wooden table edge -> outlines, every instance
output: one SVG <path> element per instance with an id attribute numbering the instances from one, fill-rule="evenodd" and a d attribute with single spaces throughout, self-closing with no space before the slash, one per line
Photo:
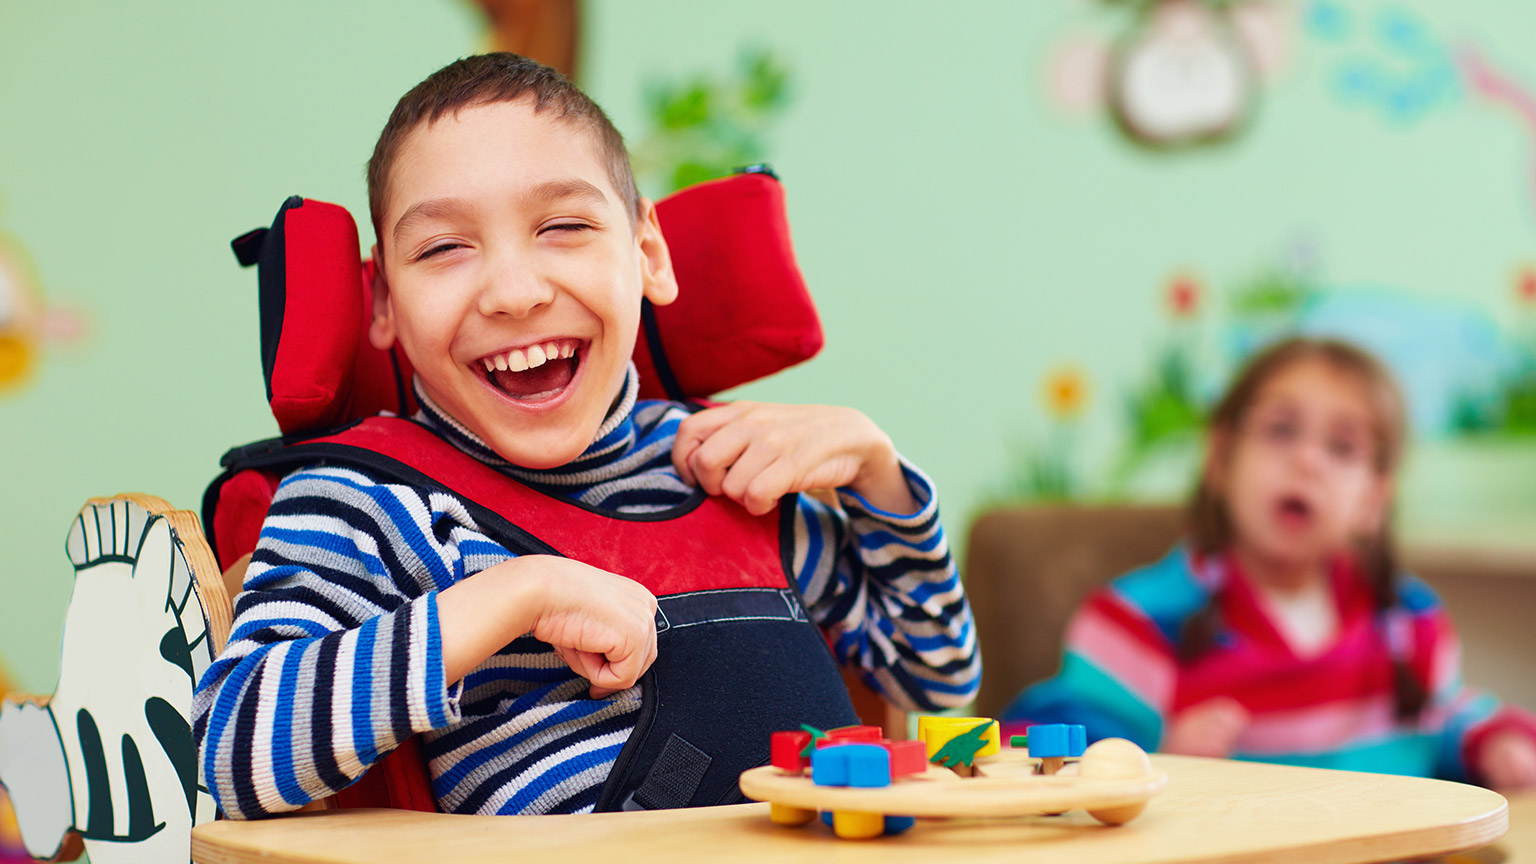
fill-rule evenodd
<path id="1" fill-rule="evenodd" d="M 1440 825 L 1387 836 L 1368 836 L 1332 841 L 1321 841 L 1307 845 L 1274 850 L 1262 857 L 1265 864 L 1342 864 L 1362 861 L 1362 852 L 1371 852 L 1370 860 L 1386 862 L 1418 861 L 1486 847 L 1504 837 L 1508 830 L 1508 802 L 1485 816 L 1473 817 L 1452 826 Z M 1215 864 L 1233 859 L 1224 855 L 1182 859 L 1183 864 Z"/>

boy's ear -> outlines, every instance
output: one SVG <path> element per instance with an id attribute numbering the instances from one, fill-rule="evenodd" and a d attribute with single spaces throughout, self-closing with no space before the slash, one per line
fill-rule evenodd
<path id="1" fill-rule="evenodd" d="M 641 211 L 636 227 L 636 239 L 641 255 L 643 296 L 655 305 L 666 305 L 675 301 L 678 293 L 678 285 L 671 261 L 669 250 L 659 224 L 654 203 L 642 196 L 639 200 Z"/>
<path id="2" fill-rule="evenodd" d="M 372 290 L 372 317 L 368 332 L 369 343 L 376 349 L 386 351 L 393 346 L 396 336 L 395 324 L 388 286 L 384 271 L 384 262 L 377 243 L 369 251 L 374 264 Z"/>

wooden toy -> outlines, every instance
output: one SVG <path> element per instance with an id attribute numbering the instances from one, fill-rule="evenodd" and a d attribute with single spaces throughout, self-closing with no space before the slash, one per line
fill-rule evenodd
<path id="1" fill-rule="evenodd" d="M 770 737 L 770 764 L 785 771 L 799 771 L 809 766 L 809 752 L 813 738 L 811 732 L 803 730 L 774 732 Z"/>
<path id="2" fill-rule="evenodd" d="M 1026 747 L 1031 755 L 1041 760 L 1039 774 L 1056 774 L 1061 770 L 1067 759 L 1081 757 L 1086 745 L 1086 727 L 1074 724 L 1041 724 L 1026 727 L 1026 736 L 1013 736 L 1010 742 L 1012 747 Z"/>
<path id="3" fill-rule="evenodd" d="M 878 743 L 884 740 L 884 730 L 879 726 L 858 725 L 837 728 L 826 730 L 825 736 L 817 739 L 817 747 L 826 746 L 836 743 L 865 742 L 872 743 Z"/>
<path id="4" fill-rule="evenodd" d="M 891 756 L 891 771 L 893 779 L 920 773 L 926 770 L 928 763 L 925 743 L 917 740 L 908 740 L 904 741 L 888 741 L 883 743 Z"/>
<path id="5" fill-rule="evenodd" d="M 928 760 L 952 769 L 963 776 L 970 776 L 975 758 L 996 755 L 1000 750 L 1000 728 L 998 723 L 990 718 L 923 716 L 918 720 L 918 735 L 920 740 L 926 743 Z"/>
<path id="6" fill-rule="evenodd" d="M 832 743 L 817 749 L 812 759 L 812 784 L 822 787 L 845 787 L 859 789 L 887 788 L 892 784 L 891 751 L 880 743 L 866 742 Z M 823 815 L 823 820 L 831 826 L 837 836 L 850 839 L 864 839 L 905 830 L 913 823 L 904 817 L 888 817 L 885 813 L 869 811 L 834 810 Z"/>
<path id="7" fill-rule="evenodd" d="M 8 698 L 0 707 L 0 778 L 10 794 L 23 843 L 32 857 L 68 859 L 78 854 L 80 839 L 95 864 L 189 861 L 191 827 L 214 818 L 214 802 L 200 781 L 190 723 L 193 688 L 227 638 L 231 607 L 216 565 L 193 515 L 150 496 L 129 495 L 89 501 L 73 521 L 65 547 L 74 569 L 74 588 L 65 620 L 59 682 L 51 697 Z"/>
<path id="8" fill-rule="evenodd" d="M 1154 770 L 1145 752 L 1127 739 L 1106 739 L 1084 749 L 1074 749 L 1086 735 L 1083 729 L 1030 727 L 1031 738 L 1052 755 L 1042 757 L 1022 748 L 997 748 L 997 723 L 987 718 L 922 718 L 918 726 L 931 762 L 919 773 L 900 775 L 890 769 L 903 742 L 829 744 L 814 751 L 809 775 L 802 769 L 785 770 L 771 765 L 748 770 L 740 776 L 740 790 L 751 799 L 770 802 L 773 822 L 796 827 L 812 821 L 819 810 L 839 838 L 862 839 L 905 830 L 915 817 L 1000 817 L 1056 814 L 1080 807 L 1104 825 L 1119 825 L 1134 819 L 1166 781 L 1166 774 Z M 1074 759 L 1049 775 L 1041 769 L 1045 761 Z M 940 759 L 958 769 L 974 769 L 968 777 L 939 763 Z"/>
<path id="9" fill-rule="evenodd" d="M 892 781 L 889 752 L 877 744 L 864 743 L 820 748 L 813 757 L 812 778 L 817 785 L 844 786 L 859 788 L 877 788 L 889 786 Z"/>

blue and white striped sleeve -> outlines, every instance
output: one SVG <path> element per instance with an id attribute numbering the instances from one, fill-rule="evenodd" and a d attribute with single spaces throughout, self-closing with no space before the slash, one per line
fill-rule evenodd
<path id="1" fill-rule="evenodd" d="M 902 460 L 903 472 L 920 509 L 914 514 L 894 514 L 877 509 L 849 489 L 838 490 L 836 506 L 809 495 L 800 495 L 796 516 L 794 568 L 812 618 L 824 629 L 841 664 L 861 671 L 866 682 L 905 710 L 932 710 L 963 705 L 973 700 L 979 684 L 981 667 L 970 610 L 940 520 L 933 485 L 917 468 Z"/>
<path id="2" fill-rule="evenodd" d="M 352 470 L 315 467 L 288 476 L 275 494 L 238 598 L 230 641 L 200 683 L 194 699 L 194 732 L 204 779 L 224 813 L 231 818 L 253 818 L 294 809 L 340 790 L 411 734 L 447 726 L 458 719 L 457 689 L 445 683 L 435 594 L 462 576 L 463 564 L 454 531 L 443 528 L 458 501 L 407 487 L 377 483 Z"/>

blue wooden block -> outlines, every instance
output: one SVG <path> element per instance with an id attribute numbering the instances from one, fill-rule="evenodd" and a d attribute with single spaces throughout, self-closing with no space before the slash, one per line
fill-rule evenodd
<path id="1" fill-rule="evenodd" d="M 1069 756 L 1074 757 L 1081 757 L 1087 745 L 1086 738 L 1086 727 L 1083 725 L 1073 724 L 1069 726 Z"/>
<path id="2" fill-rule="evenodd" d="M 836 748 L 846 752 L 848 771 L 847 785 L 851 787 L 866 788 L 878 788 L 891 786 L 890 752 L 882 746 L 871 744 L 850 744 Z"/>
<path id="3" fill-rule="evenodd" d="M 885 816 L 884 834 L 889 835 L 894 835 L 902 833 L 913 827 L 915 823 L 915 818 L 910 816 Z"/>
<path id="4" fill-rule="evenodd" d="M 820 747 L 812 753 L 812 779 L 817 786 L 847 786 L 863 788 L 876 788 L 889 786 L 891 782 L 890 753 L 880 745 L 851 743 Z"/>
<path id="5" fill-rule="evenodd" d="M 820 816 L 822 822 L 829 828 L 834 827 L 834 813 L 831 811 L 821 811 Z"/>
<path id="6" fill-rule="evenodd" d="M 1042 724 L 1027 727 L 1028 751 L 1031 758 L 1066 757 L 1070 755 L 1070 734 L 1067 724 Z"/>
<path id="7" fill-rule="evenodd" d="M 848 760 L 846 754 L 842 752 L 848 745 L 836 745 L 814 749 L 811 756 L 812 778 L 814 784 L 820 786 L 847 786 L 849 778 L 848 773 Z"/>

